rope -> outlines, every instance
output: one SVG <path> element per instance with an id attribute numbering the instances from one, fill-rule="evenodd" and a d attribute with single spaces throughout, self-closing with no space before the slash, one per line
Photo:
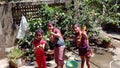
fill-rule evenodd
<path id="1" fill-rule="evenodd" d="M 110 68 L 112 68 L 112 63 L 118 61 L 120 61 L 120 60 L 116 59 L 118 60 L 114 60 L 110 61 L 109 66 L 110 64 Z"/>

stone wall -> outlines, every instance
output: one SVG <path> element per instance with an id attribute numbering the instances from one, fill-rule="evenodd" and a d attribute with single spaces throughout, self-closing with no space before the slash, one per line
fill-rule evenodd
<path id="1" fill-rule="evenodd" d="M 5 48 L 9 47 L 14 46 L 16 37 L 17 31 L 14 27 L 13 23 L 12 14 L 11 7 L 12 9 L 11 5 L 12 7 L 12 4 L 3 4 L 5 5 L 1 5 L 0 8 L 0 59 L 5 57 Z"/>

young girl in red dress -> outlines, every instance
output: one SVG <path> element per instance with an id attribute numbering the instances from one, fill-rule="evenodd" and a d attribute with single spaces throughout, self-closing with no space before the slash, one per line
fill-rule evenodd
<path id="1" fill-rule="evenodd" d="M 35 38 L 32 42 L 34 49 L 35 58 L 38 65 L 38 68 L 46 68 L 46 58 L 45 54 L 44 49 L 46 42 L 47 41 L 43 40 L 43 30 L 39 29 L 35 31 Z"/>
<path id="2" fill-rule="evenodd" d="M 79 26 L 80 25 L 76 23 L 74 24 L 73 25 L 73 29 L 75 33 L 75 38 L 76 44 L 79 49 L 79 55 L 81 59 L 82 63 L 81 61 L 81 68 L 84 68 L 84 64 L 86 60 L 87 67 L 90 68 L 90 58 L 92 54 L 91 47 L 90 49 L 88 37 L 86 31 L 85 32 L 85 27 L 81 30 Z"/>

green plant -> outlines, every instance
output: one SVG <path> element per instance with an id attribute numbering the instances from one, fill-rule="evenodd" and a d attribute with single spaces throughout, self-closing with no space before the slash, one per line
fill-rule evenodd
<path id="1" fill-rule="evenodd" d="M 72 28 L 71 28 L 73 23 L 77 22 L 78 23 L 82 26 L 85 25 L 87 28 L 87 32 L 89 36 L 89 40 L 90 39 L 93 37 L 95 37 L 99 35 L 99 31 L 96 28 L 107 23 L 112 23 L 116 25 L 116 23 L 119 28 L 120 24 L 119 20 L 120 16 L 120 13 L 116 10 L 118 10 L 119 6 L 117 2 L 117 0 L 116 0 L 114 4 L 113 0 L 72 0 L 72 3 L 70 3 L 66 5 L 62 6 L 52 7 L 47 4 L 41 4 L 39 9 L 41 9 L 37 12 L 39 12 L 39 18 L 32 18 L 28 21 L 29 23 L 29 31 L 25 37 L 25 38 L 19 41 L 19 45 L 23 44 L 24 45 L 28 45 L 28 47 L 24 49 L 28 49 L 28 53 L 30 53 L 29 56 L 32 54 L 33 54 L 32 49 L 31 41 L 34 37 L 35 33 L 34 33 L 36 29 L 40 28 L 44 30 L 45 34 L 44 32 L 44 39 L 49 42 L 49 38 L 48 37 L 49 33 L 47 29 L 47 23 L 49 20 L 54 21 L 55 21 L 56 26 L 60 29 L 64 37 L 65 38 L 72 37 L 73 33 Z M 67 40 L 66 45 L 69 45 L 69 41 L 68 42 Z M 78 8 L 75 8 L 76 7 Z"/>
<path id="2" fill-rule="evenodd" d="M 103 43 L 107 43 L 111 42 L 112 39 L 110 38 L 103 38 L 102 41 Z"/>
<path id="3" fill-rule="evenodd" d="M 102 26 L 102 27 L 109 23 L 113 25 L 114 26 L 109 26 L 107 30 L 110 30 L 108 29 L 112 30 L 112 29 L 117 32 L 119 32 L 120 28 L 120 24 L 119 17 L 120 19 L 119 7 L 120 7 L 118 2 L 120 1 L 118 0 L 68 0 L 71 1 L 68 5 L 67 3 L 67 7 L 66 7 L 68 12 L 76 22 L 80 23 L 81 27 L 83 25 L 87 26 L 87 31 L 89 36 L 89 40 L 90 39 L 95 36 L 98 36 L 99 35 L 99 31 L 95 28 L 100 27 Z M 72 9 L 71 7 L 72 5 Z"/>
<path id="4" fill-rule="evenodd" d="M 17 64 L 17 59 L 21 57 L 26 53 L 18 48 L 13 48 L 7 56 L 11 61 Z"/>
<path id="5" fill-rule="evenodd" d="M 102 42 L 102 46 L 106 48 L 113 46 L 112 45 L 111 38 L 103 38 Z"/>

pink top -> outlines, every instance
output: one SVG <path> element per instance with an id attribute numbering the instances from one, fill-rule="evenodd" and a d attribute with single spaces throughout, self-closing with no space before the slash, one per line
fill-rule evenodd
<path id="1" fill-rule="evenodd" d="M 79 48 L 84 48 L 88 47 L 88 39 L 86 39 L 83 35 L 82 37 L 79 44 L 78 44 Z M 81 38 L 79 37 L 83 34 L 76 33 L 75 35 L 75 39 L 78 40 Z M 75 42 L 77 43 L 79 42 Z"/>
<path id="2" fill-rule="evenodd" d="M 81 41 L 79 46 L 80 48 L 84 48 L 88 47 L 88 40 L 83 36 L 82 35 Z"/>
<path id="3" fill-rule="evenodd" d="M 61 34 L 61 31 L 57 28 L 55 28 L 53 32 L 56 33 L 60 33 Z M 54 43 L 57 44 L 58 39 L 59 38 L 54 36 L 54 40 L 55 38 Z M 63 39 L 63 36 L 61 35 L 60 38 Z"/>

